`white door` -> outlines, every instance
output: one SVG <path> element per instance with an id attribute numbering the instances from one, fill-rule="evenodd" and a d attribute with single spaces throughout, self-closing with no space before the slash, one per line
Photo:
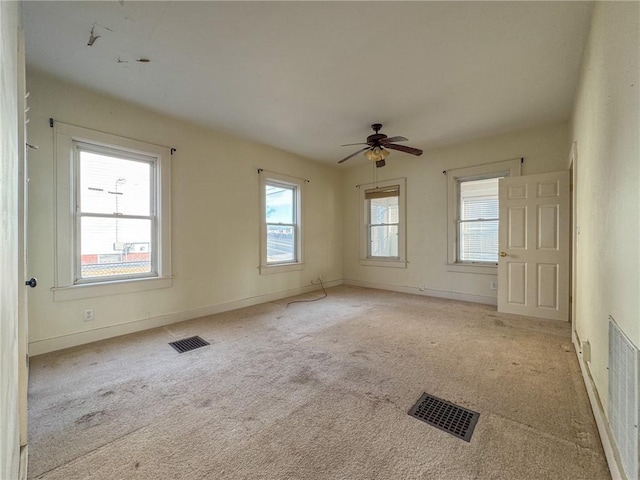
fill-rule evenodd
<path id="1" fill-rule="evenodd" d="M 24 39 L 22 30 L 19 30 L 18 43 L 18 89 L 19 143 L 21 155 L 18 172 L 19 191 L 18 208 L 19 221 L 18 236 L 18 277 L 20 282 L 18 300 L 18 405 L 20 444 L 23 448 L 27 443 L 27 400 L 28 378 L 28 331 L 27 298 L 30 286 L 35 287 L 35 279 L 29 279 L 29 273 L 27 265 L 27 218 L 28 176 L 26 144 L 27 101 L 25 88 Z M 21 468 L 25 467 L 23 462 Z"/>
<path id="2" fill-rule="evenodd" d="M 536 175 L 502 178 L 499 183 L 499 248 L 498 281 L 498 312 L 569 321 L 569 171 L 563 171 Z"/>

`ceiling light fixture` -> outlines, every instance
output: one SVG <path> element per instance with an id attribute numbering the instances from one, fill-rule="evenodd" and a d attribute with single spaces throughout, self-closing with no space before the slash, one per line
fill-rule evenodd
<path id="1" fill-rule="evenodd" d="M 379 162 L 377 161 L 384 160 L 388 156 L 390 152 L 381 147 L 376 146 L 372 149 L 366 150 L 363 155 L 369 160 Z"/>

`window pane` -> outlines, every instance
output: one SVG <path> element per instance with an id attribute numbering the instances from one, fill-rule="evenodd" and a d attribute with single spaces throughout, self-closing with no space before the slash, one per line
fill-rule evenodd
<path id="1" fill-rule="evenodd" d="M 271 185 L 267 184 L 265 189 L 266 197 L 265 206 L 266 204 L 266 219 L 267 223 L 274 223 L 295 224 L 295 202 L 294 204 L 295 187 L 286 187 Z"/>
<path id="2" fill-rule="evenodd" d="M 458 234 L 459 238 L 459 261 L 480 262 L 498 262 L 498 227 L 499 207 L 498 192 L 499 178 L 490 178 L 488 179 L 460 182 L 460 221 Z"/>
<path id="3" fill-rule="evenodd" d="M 494 262 L 498 263 L 498 220 L 490 221 L 461 222 L 459 230 L 460 244 L 460 250 L 459 255 L 461 261 Z"/>
<path id="4" fill-rule="evenodd" d="M 498 184 L 499 178 L 491 178 L 482 180 L 470 181 L 464 181 L 460 183 L 460 203 L 461 207 L 460 216 L 460 220 L 487 219 L 498 219 Z"/>
<path id="5" fill-rule="evenodd" d="M 81 267 L 80 278 L 90 278 L 119 275 L 132 275 L 152 272 L 151 259 L 151 234 L 152 224 L 151 220 L 81 217 L 81 244 L 80 261 Z"/>
<path id="6" fill-rule="evenodd" d="M 81 212 L 86 213 L 119 214 L 149 216 L 151 211 L 151 165 L 146 162 L 129 160 L 80 150 L 80 198 Z"/>
<path id="7" fill-rule="evenodd" d="M 369 257 L 398 257 L 398 225 L 377 226 L 373 225 L 370 228 L 370 244 Z"/>
<path id="8" fill-rule="evenodd" d="M 390 197 L 374 199 L 369 200 L 370 208 L 370 224 L 374 225 L 381 224 L 398 223 L 399 219 L 398 198 L 399 197 L 396 196 Z"/>
<path id="9" fill-rule="evenodd" d="M 488 197 L 466 198 L 462 199 L 462 205 L 461 220 L 493 219 L 498 218 L 498 198 L 497 197 Z"/>
<path id="10" fill-rule="evenodd" d="M 295 229 L 293 226 L 277 225 L 267 225 L 267 263 L 296 262 L 296 255 Z"/>

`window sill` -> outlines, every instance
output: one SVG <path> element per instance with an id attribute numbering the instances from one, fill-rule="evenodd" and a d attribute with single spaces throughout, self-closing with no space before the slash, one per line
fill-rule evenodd
<path id="1" fill-rule="evenodd" d="M 485 264 L 447 263 L 447 271 L 451 272 L 462 273 L 482 274 L 487 275 L 497 275 L 497 264 Z"/>
<path id="2" fill-rule="evenodd" d="M 147 278 L 123 280 L 89 284 L 84 284 L 62 287 L 55 287 L 51 289 L 53 291 L 54 301 L 65 301 L 96 297 L 130 293 L 172 287 L 173 277 L 161 277 L 159 278 Z"/>
<path id="3" fill-rule="evenodd" d="M 387 260 L 381 259 L 370 259 L 361 259 L 360 264 L 364 266 L 391 267 L 389 268 L 406 268 L 407 262 L 402 260 L 396 259 L 391 259 Z"/>
<path id="4" fill-rule="evenodd" d="M 294 271 L 304 270 L 304 263 L 290 263 L 288 264 L 268 265 L 264 265 L 260 266 L 260 274 L 264 275 Z"/>

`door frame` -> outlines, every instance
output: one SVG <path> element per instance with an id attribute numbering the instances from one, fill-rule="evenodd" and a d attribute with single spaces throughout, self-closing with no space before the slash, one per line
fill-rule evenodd
<path id="1" fill-rule="evenodd" d="M 579 229 L 577 219 L 578 208 L 577 195 L 577 177 L 578 173 L 577 158 L 577 141 L 573 141 L 571 147 L 569 158 L 570 184 L 570 296 L 569 300 L 570 304 L 570 321 L 572 325 L 572 331 L 576 329 L 577 301 L 577 283 L 578 279 L 577 270 L 577 248 Z"/>

